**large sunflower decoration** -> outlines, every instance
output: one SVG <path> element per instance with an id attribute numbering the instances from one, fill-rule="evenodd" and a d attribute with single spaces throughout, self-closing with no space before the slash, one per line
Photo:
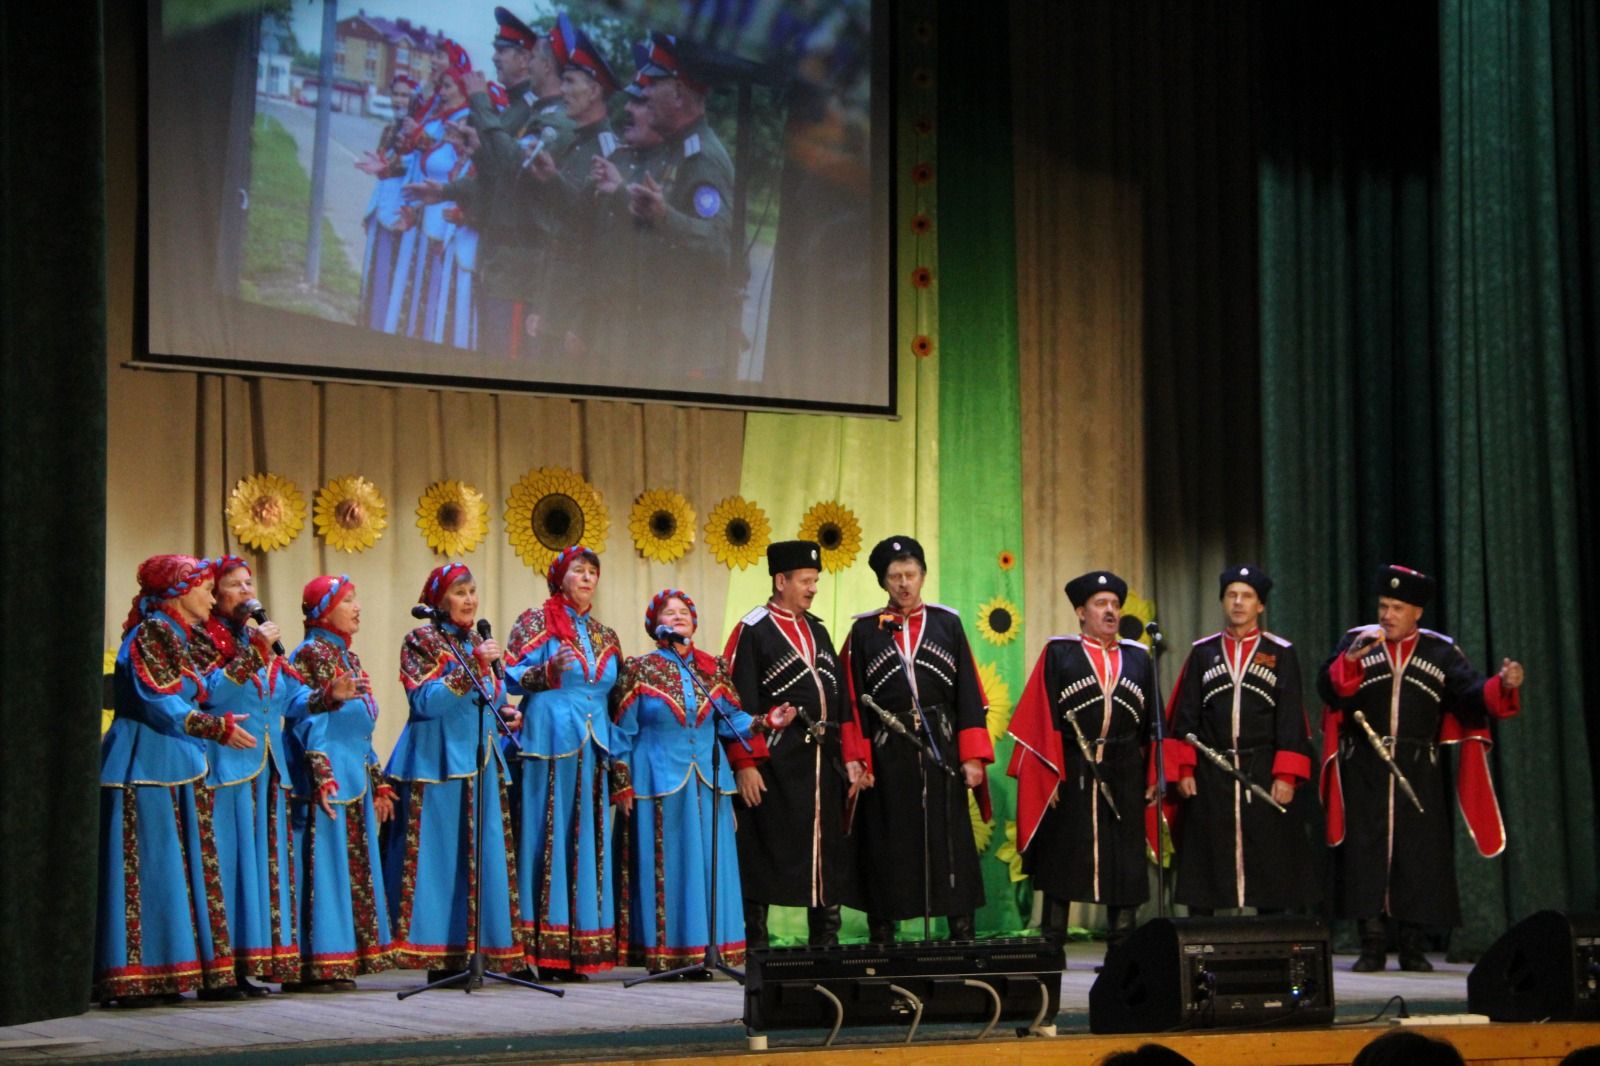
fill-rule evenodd
<path id="1" fill-rule="evenodd" d="M 996 596 L 979 607 L 977 625 L 978 632 L 983 639 L 996 646 L 1004 646 L 1017 638 L 1022 622 L 1020 611 L 1016 604 L 1002 596 Z"/>
<path id="2" fill-rule="evenodd" d="M 597 553 L 603 552 L 609 525 L 609 515 L 597 489 L 575 472 L 561 467 L 540 467 L 529 471 L 514 485 L 506 502 L 505 519 L 509 541 L 521 559 L 535 570 L 542 571 L 561 550 L 580 543 Z"/>
<path id="3" fill-rule="evenodd" d="M 830 573 L 836 573 L 849 567 L 859 552 L 861 545 L 861 531 L 859 522 L 853 513 L 836 501 L 821 501 L 812 506 L 802 520 L 798 533 L 801 539 L 815 541 L 821 548 L 823 569 Z"/>
<path id="4" fill-rule="evenodd" d="M 443 480 L 429 485 L 420 498 L 416 510 L 418 527 L 422 532 L 431 550 L 442 557 L 456 557 L 474 551 L 487 534 L 489 519 L 487 504 L 482 494 L 470 486 L 456 480 Z"/>
<path id="5" fill-rule="evenodd" d="M 1152 643 L 1146 628 L 1148 623 L 1156 618 L 1156 605 L 1154 601 L 1130 591 L 1122 607 L 1119 628 L 1119 636 L 1125 639 L 1137 640 L 1149 647 Z"/>
<path id="6" fill-rule="evenodd" d="M 771 527 L 764 510 L 758 505 L 739 496 L 730 496 L 718 503 L 710 512 L 705 528 L 707 546 L 718 563 L 728 567 L 742 570 L 759 561 L 770 541 Z"/>
<path id="7" fill-rule="evenodd" d="M 374 545 L 387 525 L 387 506 L 374 483 L 358 475 L 347 475 L 332 479 L 319 490 L 315 499 L 314 518 L 317 531 L 333 549 L 346 552 L 364 551 Z"/>
<path id="8" fill-rule="evenodd" d="M 244 545 L 259 551 L 271 551 L 286 546 L 299 534 L 304 525 L 306 514 L 306 501 L 297 487 L 285 478 L 271 472 L 242 478 L 232 491 L 227 508 L 227 517 L 230 530 Z"/>
<path id="9" fill-rule="evenodd" d="M 644 558 L 664 563 L 675 562 L 689 551 L 695 536 L 695 514 L 689 502 L 682 494 L 672 490 L 657 489 L 644 491 L 636 500 L 630 515 L 629 528 L 636 548 Z"/>

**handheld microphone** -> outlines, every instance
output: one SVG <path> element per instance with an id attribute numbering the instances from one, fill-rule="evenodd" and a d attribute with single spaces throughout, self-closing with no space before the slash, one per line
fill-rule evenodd
<path id="1" fill-rule="evenodd" d="M 486 619 L 480 617 L 475 626 L 481 639 L 486 641 L 491 639 L 492 629 L 490 622 Z M 494 660 L 492 664 L 493 671 L 497 678 L 504 678 L 504 666 L 502 661 Z"/>
<path id="2" fill-rule="evenodd" d="M 886 611 L 879 614 L 877 621 L 880 629 L 885 629 L 897 633 L 903 630 L 904 624 L 896 614 L 890 611 Z"/>
<path id="3" fill-rule="evenodd" d="M 438 613 L 435 609 L 423 604 L 416 604 L 411 609 L 411 614 L 413 618 L 431 622 L 436 621 Z"/>
<path id="4" fill-rule="evenodd" d="M 259 626 L 268 622 L 268 616 L 263 606 L 259 600 L 252 598 L 245 602 L 244 607 L 250 616 Z M 285 647 L 280 640 L 274 640 L 272 648 L 276 656 L 282 657 L 286 655 Z"/>
<path id="5" fill-rule="evenodd" d="M 666 624 L 656 626 L 653 634 L 656 640 L 670 642 L 676 644 L 687 644 L 689 639 Z"/>

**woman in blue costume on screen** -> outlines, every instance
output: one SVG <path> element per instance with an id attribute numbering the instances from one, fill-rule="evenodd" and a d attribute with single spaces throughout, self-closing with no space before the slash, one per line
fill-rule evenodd
<path id="1" fill-rule="evenodd" d="M 448 219 L 455 214 L 453 200 L 423 204 L 407 204 L 406 210 L 413 212 L 417 223 L 407 234 L 411 248 L 408 262 L 395 271 L 385 329 L 389 332 L 401 332 L 407 336 L 431 340 L 430 325 L 443 316 L 444 251 L 456 225 Z M 465 120 L 469 113 L 463 79 L 469 68 L 465 66 L 444 71 L 438 78 L 438 108 L 423 122 L 405 184 L 434 181 L 445 185 L 460 159 L 459 138 L 448 137 L 448 124 Z"/>
<path id="2" fill-rule="evenodd" d="M 360 312 L 357 324 L 373 330 L 383 330 L 386 320 L 394 273 L 408 228 L 409 216 L 405 210 L 401 191 L 409 166 L 408 157 L 415 151 L 412 141 L 418 126 L 411 112 L 411 104 L 418 86 L 415 80 L 403 72 L 397 72 L 391 81 L 390 96 L 394 109 L 394 118 L 381 132 L 376 149 L 368 152 L 354 165 L 376 179 L 363 219 L 366 237 L 362 271 Z"/>
<path id="3" fill-rule="evenodd" d="M 218 879 L 209 790 L 195 787 L 207 774 L 204 740 L 213 739 L 238 750 L 253 748 L 257 741 L 233 715 L 211 716 L 198 709 L 204 686 L 187 653 L 192 630 L 209 616 L 214 600 L 211 562 L 183 555 L 157 555 L 138 568 L 139 591 L 125 624 L 114 670 L 115 717 L 102 742 L 98 913 L 93 998 L 131 1008 L 177 1001 L 189 989 L 233 989 L 236 980 L 221 886 Z"/>
<path id="4" fill-rule="evenodd" d="M 634 796 L 619 805 L 631 814 L 626 855 L 629 888 L 629 961 L 656 973 L 701 962 L 711 938 L 708 923 L 711 881 L 717 884 L 716 939 L 721 960 L 736 967 L 745 957 L 743 906 L 734 830 L 733 797 L 742 790 L 759 803 L 760 774 L 754 768 L 768 757 L 764 738 L 741 707 L 724 662 L 692 645 L 699 618 L 693 600 L 679 589 L 658 592 L 645 610 L 645 629 L 658 643 L 657 651 L 627 661 L 616 686 L 613 757 L 627 768 Z M 720 742 L 725 748 L 712 785 L 712 748 Z M 711 860 L 713 834 L 718 842 L 715 869 Z M 712 787 L 719 791 L 713 820 Z M 788 723 L 785 715 L 776 717 L 776 727 Z M 710 979 L 710 970 L 689 975 Z"/>
<path id="5" fill-rule="evenodd" d="M 608 715 L 608 699 L 620 666 L 620 646 L 615 632 L 592 617 L 591 610 L 600 572 L 598 555 L 579 544 L 560 551 L 547 570 L 548 601 L 518 617 L 507 644 L 507 679 L 511 693 L 523 695 L 520 743 L 518 848 L 523 921 L 530 926 L 530 957 L 544 977 L 578 980 L 615 966 L 619 952 L 611 854 L 612 802 L 631 795 L 623 765 L 611 763 L 614 738 Z"/>
<path id="6" fill-rule="evenodd" d="M 201 992 L 203 999 L 266 995 L 268 991 L 247 981 L 250 976 L 276 983 L 295 980 L 299 965 L 291 858 L 290 781 L 285 751 L 285 723 L 303 714 L 310 693 L 293 669 L 272 650 L 280 635 L 274 622 L 248 625 L 253 607 L 258 607 L 251 568 L 239 556 L 225 555 L 213 560 L 216 602 L 204 625 L 193 630 L 189 655 L 207 690 L 200 708 L 214 715 L 229 714 L 256 739 L 256 747 L 240 749 L 214 740 L 205 741 L 208 771 L 204 786 L 211 792 L 218 867 L 238 981 L 237 988 Z"/>
<path id="7" fill-rule="evenodd" d="M 431 982 L 467 968 L 474 950 L 482 950 L 487 968 L 508 973 L 524 968 L 525 940 L 518 922 L 516 864 L 509 813 L 507 765 L 496 741 L 497 716 L 511 730 L 520 725 L 520 713 L 506 706 L 505 687 L 493 668 L 502 655 L 499 645 L 474 631 L 478 607 L 477 586 L 467 566 L 452 563 L 435 568 L 425 582 L 418 601 L 435 611 L 434 621 L 408 632 L 402 647 L 400 675 L 411 712 L 389 761 L 386 774 L 400 788 L 399 819 L 386 856 L 390 913 L 395 927 L 397 960 L 402 967 L 429 968 Z M 482 825 L 482 865 L 475 868 L 473 826 Z M 478 941 L 473 941 L 469 913 L 478 893 Z"/>
<path id="8" fill-rule="evenodd" d="M 361 622 L 361 607 L 349 575 L 324 575 L 307 583 L 301 597 L 307 637 L 291 654 L 292 664 L 310 691 L 305 713 L 293 723 L 289 746 L 294 798 L 293 823 L 300 950 L 298 981 L 285 985 L 285 991 L 329 993 L 354 989 L 356 975 L 389 969 L 393 964 L 390 928 L 385 909 L 385 880 L 379 857 L 379 824 L 393 817 L 395 790 L 380 778 L 372 738 L 378 714 L 369 679 L 351 645 Z"/>

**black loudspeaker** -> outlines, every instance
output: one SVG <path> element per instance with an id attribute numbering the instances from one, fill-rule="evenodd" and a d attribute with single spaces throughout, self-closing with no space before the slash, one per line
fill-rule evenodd
<path id="1" fill-rule="evenodd" d="M 1600 914 L 1569 915 L 1556 911 L 1541 911 L 1521 921 L 1493 943 L 1467 977 L 1469 1010 L 1498 1022 L 1551 1020 L 1572 1021 L 1600 1021 Z"/>
<path id="2" fill-rule="evenodd" d="M 923 1021 L 988 1023 L 985 1033 L 1002 1019 L 1026 1019 L 1033 1026 L 1052 1023 L 1059 1010 L 1063 947 L 1035 937 L 964 942 L 923 942 L 752 950 L 746 962 L 744 1023 L 751 1032 L 791 1028 L 832 1028 L 836 1034 L 840 1026 L 908 1024 L 914 1028 Z"/>
<path id="3" fill-rule="evenodd" d="M 1335 1009 L 1328 930 L 1320 919 L 1276 917 L 1156 919 L 1143 925 L 1109 955 L 1090 992 L 1090 1028 L 1093 1033 L 1153 1033 L 1181 1029 L 1241 1026 L 1280 1027 L 1331 1024 Z"/>

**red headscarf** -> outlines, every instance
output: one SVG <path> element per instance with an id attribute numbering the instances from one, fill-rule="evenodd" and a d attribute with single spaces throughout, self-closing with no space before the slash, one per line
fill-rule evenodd
<path id="1" fill-rule="evenodd" d="M 337 576 L 326 575 L 315 578 L 303 588 L 302 605 L 306 627 L 319 626 L 337 632 L 348 641 L 351 636 L 327 624 L 326 618 L 342 600 L 355 589 L 348 575 L 341 574 Z"/>
<path id="2" fill-rule="evenodd" d="M 122 630 L 124 634 L 137 625 L 152 611 L 181 596 L 214 576 L 212 561 L 186 555 L 170 554 L 150 557 L 138 566 L 137 577 L 140 591 L 132 600 L 131 608 Z"/>
<path id="3" fill-rule="evenodd" d="M 440 609 L 445 595 L 452 586 L 460 582 L 473 580 L 470 570 L 464 563 L 446 563 L 434 569 L 426 580 L 418 597 L 418 602 L 436 610 Z"/>
<path id="4" fill-rule="evenodd" d="M 577 607 L 561 592 L 567 570 L 579 559 L 585 559 L 599 571 L 600 563 L 595 552 L 580 544 L 564 548 L 551 562 L 547 570 L 547 586 L 551 595 L 544 605 L 543 613 L 546 629 L 559 639 L 576 641 L 577 633 L 566 613 L 566 606 Z"/>
<path id="5" fill-rule="evenodd" d="M 654 640 L 659 613 L 671 599 L 681 600 L 690 611 L 692 623 L 698 629 L 698 612 L 693 600 L 682 590 L 670 588 L 659 592 L 652 598 L 645 611 L 645 627 L 647 632 Z M 716 673 L 716 660 L 712 655 L 690 646 L 690 654 L 698 667 L 708 678 Z M 675 642 L 667 640 L 656 639 L 657 647 L 668 648 Z"/>

